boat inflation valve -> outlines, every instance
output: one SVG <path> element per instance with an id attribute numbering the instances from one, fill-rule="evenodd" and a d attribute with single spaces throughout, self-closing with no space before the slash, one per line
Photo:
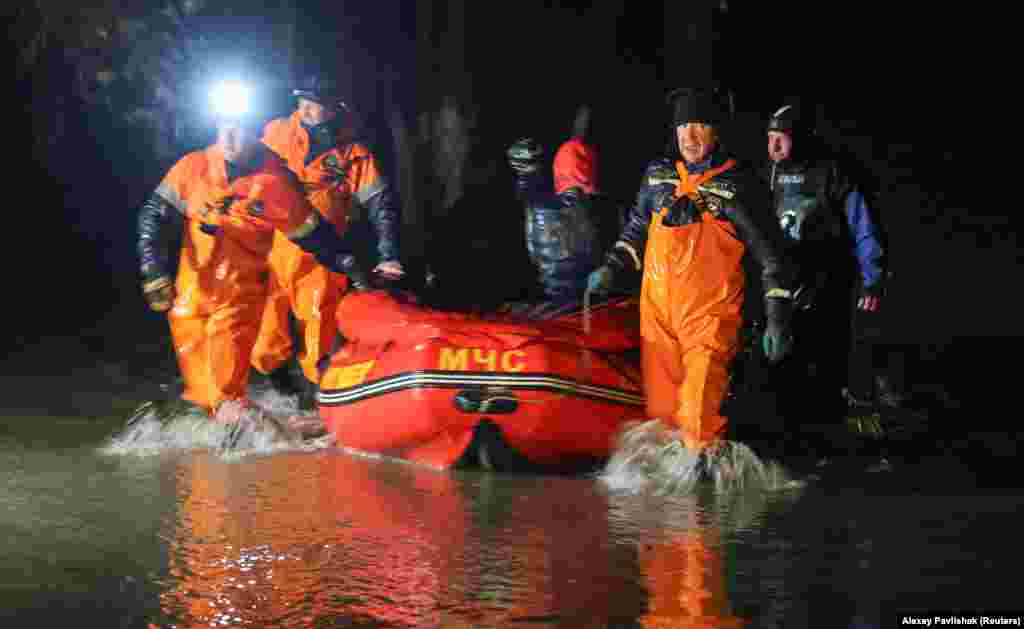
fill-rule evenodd
<path id="1" fill-rule="evenodd" d="M 473 413 L 507 414 L 515 412 L 518 407 L 518 399 L 508 392 L 484 389 L 467 389 L 459 392 L 454 398 L 455 405 L 461 412 Z"/>

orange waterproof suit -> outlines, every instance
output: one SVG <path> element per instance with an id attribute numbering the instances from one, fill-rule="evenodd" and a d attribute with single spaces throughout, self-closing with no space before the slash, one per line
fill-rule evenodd
<path id="1" fill-rule="evenodd" d="M 302 238 L 315 230 L 319 220 L 294 177 L 276 155 L 260 144 L 251 163 L 239 166 L 227 164 L 218 145 L 188 154 L 173 166 L 139 214 L 140 246 L 143 274 L 148 282 L 165 281 L 166 271 L 155 246 L 163 227 L 173 219 L 184 217 L 184 232 L 173 305 L 168 315 L 178 361 L 185 385 L 184 398 L 212 411 L 223 401 L 246 397 L 250 357 L 267 295 L 268 256 L 277 229 L 292 238 Z"/>
<path id="2" fill-rule="evenodd" d="M 789 295 L 783 287 L 788 271 L 778 254 L 780 237 L 774 224 L 756 219 L 757 213 L 764 214 L 759 183 L 723 156 L 714 154 L 709 161 L 690 170 L 682 163 L 659 160 L 651 164 L 621 239 L 609 255 L 608 265 L 618 266 L 634 265 L 640 271 L 639 251 L 643 251 L 641 305 L 642 362 L 648 416 L 675 421 L 687 446 L 696 449 L 724 438 L 728 422 L 719 410 L 728 390 L 730 361 L 738 354 L 745 280 L 742 259 L 748 251 L 763 267 L 763 280 L 768 296 Z"/>
<path id="3" fill-rule="evenodd" d="M 294 311 L 303 345 L 298 352 L 298 361 L 307 379 L 314 383 L 319 381 L 317 362 L 331 348 L 337 335 L 334 323 L 334 312 L 347 284 L 345 276 L 330 271 L 319 265 L 313 257 L 279 234 L 275 236 L 270 256 L 270 290 L 252 357 L 252 366 L 266 375 L 282 366 L 293 353 L 293 344 L 288 325 L 289 313 Z M 311 133 L 302 125 L 299 113 L 295 112 L 289 117 L 270 121 L 264 131 L 263 141 L 284 159 L 300 180 L 313 207 L 335 227 L 339 235 L 347 231 L 357 205 L 389 203 L 386 183 L 373 156 L 365 146 L 349 141 L 348 131 L 333 132 L 329 141 L 311 141 Z"/>

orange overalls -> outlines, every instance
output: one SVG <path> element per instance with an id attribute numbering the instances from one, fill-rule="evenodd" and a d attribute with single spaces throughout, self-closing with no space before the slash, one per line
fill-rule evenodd
<path id="1" fill-rule="evenodd" d="M 168 316 L 178 362 L 185 384 L 184 398 L 213 412 L 223 400 L 246 398 L 250 359 L 267 293 L 267 258 L 277 229 L 293 237 L 308 229 L 316 215 L 288 170 L 273 153 L 263 147 L 263 164 L 253 172 L 228 183 L 225 162 L 221 150 L 216 146 L 188 154 L 173 166 L 158 188 L 158 193 L 185 213 L 185 231 L 176 284 L 176 298 Z"/>
<path id="2" fill-rule="evenodd" d="M 252 366 L 265 375 L 282 366 L 294 352 L 288 322 L 290 312 L 294 312 L 303 346 L 299 349 L 298 360 L 306 379 L 318 384 L 317 362 L 332 346 L 337 334 L 334 322 L 334 312 L 347 284 L 347 278 L 318 264 L 313 255 L 303 251 L 287 239 L 276 235 L 270 255 L 270 289 L 252 358 Z M 289 117 L 272 121 L 265 127 L 263 141 L 282 157 L 300 180 L 313 207 L 343 235 L 351 218 L 352 205 L 365 200 L 380 190 L 383 182 L 377 163 L 365 146 L 339 138 L 338 144 L 306 164 L 305 160 L 309 150 L 309 133 L 302 127 L 300 115 L 296 112 Z"/>
<path id="3" fill-rule="evenodd" d="M 746 248 L 730 222 L 703 211 L 700 222 L 673 227 L 661 224 L 668 209 L 663 208 L 652 215 L 646 249 L 641 294 L 642 363 L 648 416 L 667 420 L 672 419 L 681 431 L 685 445 L 696 449 L 724 438 L 728 421 L 719 412 L 729 384 L 728 365 L 738 352 L 745 278 L 741 262 Z M 736 165 L 732 159 L 720 167 L 698 175 L 690 175 L 681 162 L 676 164 L 681 180 L 675 192 L 675 199 L 685 194 L 700 205 L 699 186 Z"/>

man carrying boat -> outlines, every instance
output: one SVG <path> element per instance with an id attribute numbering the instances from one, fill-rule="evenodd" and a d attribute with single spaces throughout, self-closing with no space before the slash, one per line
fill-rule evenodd
<path id="1" fill-rule="evenodd" d="M 358 259 L 379 259 L 374 271 L 386 279 L 398 279 L 404 274 L 398 251 L 399 215 L 390 188 L 373 154 L 355 139 L 348 108 L 334 82 L 323 74 L 313 74 L 292 92 L 298 99 L 297 109 L 288 117 L 274 120 L 265 126 L 263 142 L 282 157 L 301 182 L 307 198 L 323 220 L 339 234 L 346 234 L 353 246 L 359 246 Z M 309 393 L 319 380 L 317 363 L 332 347 L 337 336 L 334 314 L 346 284 L 345 277 L 318 264 L 313 255 L 301 249 L 282 234 L 277 234 L 270 253 L 270 291 L 252 358 L 253 368 L 269 376 L 276 389 L 285 393 Z M 300 342 L 297 358 L 306 382 L 294 382 L 288 367 L 294 349 L 288 321 L 293 313 Z"/>
<path id="2" fill-rule="evenodd" d="M 720 410 L 729 384 L 728 367 L 739 350 L 745 278 L 742 260 L 747 253 L 761 266 L 767 324 L 763 348 L 773 362 L 785 357 L 792 345 L 789 323 L 793 301 L 791 270 L 782 255 L 782 236 L 779 227 L 766 210 L 769 200 L 766 187 L 747 169 L 739 165 L 721 145 L 719 131 L 728 111 L 719 92 L 710 88 L 681 88 L 670 93 L 676 149 L 670 157 L 655 159 L 649 165 L 621 236 L 606 256 L 605 264 L 590 275 L 587 285 L 591 291 L 608 292 L 626 270 L 642 271 L 641 303 L 642 365 L 647 415 L 678 426 L 684 446 L 698 452 L 723 442 L 729 425 Z"/>
<path id="3" fill-rule="evenodd" d="M 220 93 L 216 143 L 186 155 L 171 168 L 138 214 L 138 244 L 144 297 L 155 312 L 167 312 L 178 363 L 185 383 L 184 398 L 215 416 L 228 400 L 247 404 L 247 387 L 251 356 L 267 296 L 270 252 L 277 232 L 299 249 L 311 253 L 322 264 L 355 277 L 363 275 L 356 269 L 351 246 L 311 207 L 298 182 L 280 158 L 257 140 L 246 114 L 244 87 L 226 83 Z M 177 232 L 183 239 L 176 281 L 171 279 L 166 240 Z"/>

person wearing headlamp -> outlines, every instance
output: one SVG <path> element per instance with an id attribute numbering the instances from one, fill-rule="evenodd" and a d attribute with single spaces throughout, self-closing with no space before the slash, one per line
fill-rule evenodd
<path id="1" fill-rule="evenodd" d="M 297 98 L 297 108 L 289 117 L 273 120 L 264 128 L 263 141 L 286 161 L 289 168 L 301 181 L 308 199 L 323 219 L 358 247 L 360 260 L 376 260 L 375 274 L 389 280 L 397 280 L 404 275 L 398 252 L 399 214 L 389 186 L 376 159 L 366 146 L 355 140 L 347 105 L 343 102 L 335 82 L 323 74 L 314 74 L 305 78 L 293 93 Z M 334 313 L 345 288 L 345 279 L 317 264 L 313 256 L 297 247 L 282 235 L 277 235 L 271 253 L 271 289 L 253 356 L 252 367 L 269 377 L 276 389 L 287 394 L 308 392 L 319 379 L 317 363 L 332 347 L 337 336 Z M 307 382 L 295 382 L 290 375 L 289 361 L 294 351 Z M 296 353 L 290 332 L 289 319 L 293 312 L 301 344 Z"/>
<path id="2" fill-rule="evenodd" d="M 138 213 L 138 243 L 144 296 L 152 310 L 167 313 L 179 367 L 185 384 L 183 397 L 215 416 L 221 404 L 232 399 L 246 402 L 250 362 L 268 292 L 269 255 L 277 232 L 297 248 L 311 253 L 323 265 L 358 277 L 362 275 L 354 264 L 351 246 L 316 212 L 305 197 L 300 184 L 280 158 L 257 139 L 247 112 L 244 86 L 225 83 L 212 94 L 217 120 L 217 141 L 205 149 L 186 154 L 168 172 Z M 170 277 L 169 251 L 165 243 L 179 229 L 183 235 L 176 280 Z"/>

